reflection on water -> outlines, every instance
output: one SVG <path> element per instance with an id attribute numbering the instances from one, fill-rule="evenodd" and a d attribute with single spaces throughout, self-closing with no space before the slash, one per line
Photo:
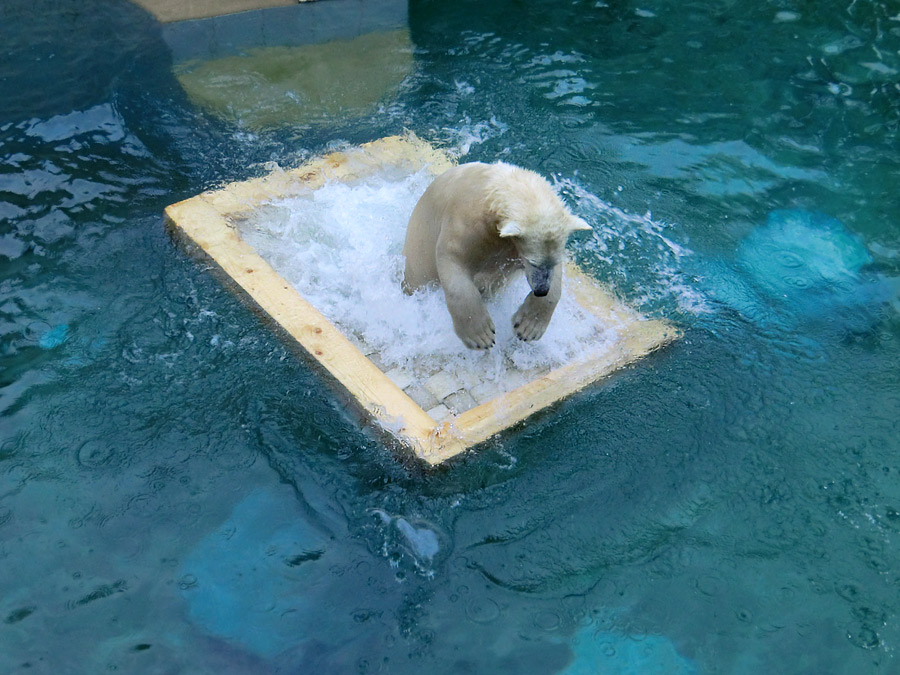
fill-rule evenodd
<path id="1" fill-rule="evenodd" d="M 406 29 L 365 34 L 349 40 L 336 40 L 315 45 L 283 46 L 252 49 L 239 55 L 181 63 L 177 67 L 179 81 L 195 104 L 243 127 L 259 130 L 290 124 L 300 126 L 313 123 L 322 124 L 337 116 L 348 117 L 372 113 L 384 100 L 392 98 L 413 67 L 412 46 Z M 367 72 L 366 78 L 356 77 L 359 72 Z"/>
<path id="2" fill-rule="evenodd" d="M 573 673 L 599 662 L 610 672 L 894 673 L 898 639 L 897 573 L 900 321 L 897 314 L 900 247 L 897 220 L 900 29 L 895 6 L 878 0 L 791 5 L 669 2 L 481 3 L 411 2 L 409 16 L 416 67 L 378 111 L 252 133 L 194 108 L 176 79 L 159 25 L 128 3 L 11 0 L 0 7 L 0 30 L 8 57 L 0 66 L 0 553 L 0 670 L 9 673 L 87 671 L 226 673 L 313 672 L 412 672 Z M 210 187 L 266 171 L 267 161 L 292 166 L 338 142 L 358 143 L 406 129 L 449 147 L 465 160 L 507 160 L 552 176 L 574 210 L 594 224 L 596 236 L 573 250 L 579 261 L 637 305 L 683 323 L 685 339 L 601 387 L 588 390 L 436 474 L 402 464 L 347 410 L 323 377 L 165 236 L 162 207 Z"/>

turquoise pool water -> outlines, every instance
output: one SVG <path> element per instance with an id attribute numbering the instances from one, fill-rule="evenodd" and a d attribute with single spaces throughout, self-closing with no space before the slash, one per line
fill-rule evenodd
<path id="1" fill-rule="evenodd" d="M 412 2 L 408 13 L 416 67 L 397 92 L 369 114 L 254 132 L 193 107 L 176 81 L 160 25 L 128 3 L 4 0 L 0 5 L 0 589 L 0 671 L 12 673 L 601 673 L 895 673 L 900 643 L 900 322 L 897 293 L 900 270 L 900 7 L 885 0 L 726 2 Z M 471 160 L 506 159 L 553 177 L 572 207 L 596 228 L 574 251 L 579 260 L 643 310 L 679 321 L 686 333 L 681 342 L 490 443 L 476 454 L 431 475 L 396 462 L 310 367 L 165 234 L 160 213 L 166 205 L 211 187 L 267 171 L 267 162 L 293 165 L 339 141 L 358 144 L 406 128 Z"/>

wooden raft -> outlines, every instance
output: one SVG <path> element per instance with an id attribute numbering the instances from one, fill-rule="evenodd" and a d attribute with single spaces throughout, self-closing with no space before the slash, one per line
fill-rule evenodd
<path id="1" fill-rule="evenodd" d="M 617 325 L 618 341 L 599 353 L 546 372 L 512 390 L 460 411 L 440 405 L 429 413 L 386 374 L 317 309 L 308 302 L 242 239 L 234 223 L 247 218 L 249 213 L 273 201 L 314 191 L 329 181 L 353 182 L 381 172 L 406 175 L 425 169 L 436 176 L 453 165 L 449 157 L 413 135 L 387 137 L 344 152 L 335 152 L 290 171 L 277 171 L 265 177 L 232 184 L 169 206 L 164 212 L 172 232 L 199 246 L 235 283 L 339 382 L 370 417 L 410 448 L 416 457 L 432 465 L 439 464 L 675 339 L 680 331 L 666 321 L 646 319 L 613 296 L 571 263 L 566 266 L 566 293 L 572 293 L 579 305 L 605 323 Z"/>

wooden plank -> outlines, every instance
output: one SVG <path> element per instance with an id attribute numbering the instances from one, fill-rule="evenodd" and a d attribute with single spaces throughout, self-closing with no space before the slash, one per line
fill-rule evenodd
<path id="1" fill-rule="evenodd" d="M 426 168 L 436 175 L 453 165 L 448 156 L 413 136 L 384 138 L 349 151 L 332 153 L 290 171 L 276 171 L 264 177 L 230 185 L 222 190 L 206 193 L 166 208 L 166 215 L 173 228 L 198 246 L 260 307 L 333 376 L 374 420 L 409 446 L 417 457 L 434 466 L 451 458 L 678 337 L 679 331 L 666 321 L 645 319 L 570 263 L 566 269 L 566 290 L 588 311 L 619 330 L 619 339 L 612 348 L 605 348 L 590 357 L 556 369 L 520 387 L 438 424 L 278 273 L 243 240 L 228 219 L 241 218 L 271 200 L 311 193 L 330 180 L 353 181 L 387 169 L 409 173 Z"/>

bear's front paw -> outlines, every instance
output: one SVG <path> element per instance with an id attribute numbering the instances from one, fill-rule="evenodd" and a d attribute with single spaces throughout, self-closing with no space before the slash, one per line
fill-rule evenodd
<path id="1" fill-rule="evenodd" d="M 542 313 L 536 313 L 527 311 L 525 307 L 521 307 L 513 317 L 513 325 L 516 336 L 520 339 L 527 342 L 537 340 L 541 338 L 545 332 L 549 324 L 550 316 Z"/>
<path id="2" fill-rule="evenodd" d="M 472 349 L 485 350 L 491 348 L 495 343 L 495 328 L 491 317 L 485 312 L 483 316 L 476 320 L 474 319 L 469 321 L 463 326 L 456 326 L 456 332 L 467 348 Z"/>

